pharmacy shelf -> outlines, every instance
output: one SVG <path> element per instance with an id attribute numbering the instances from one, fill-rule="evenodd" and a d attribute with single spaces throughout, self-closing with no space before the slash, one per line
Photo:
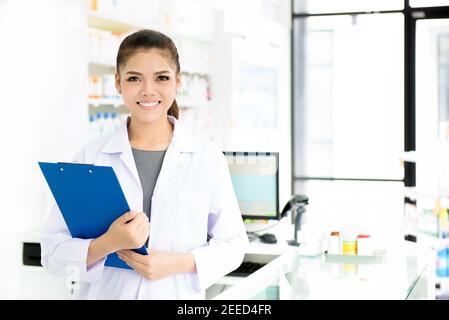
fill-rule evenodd
<path id="1" fill-rule="evenodd" d="M 191 75 L 210 76 L 212 72 L 210 68 L 200 68 L 186 67 L 182 66 L 181 73 L 182 74 Z"/>
<path id="2" fill-rule="evenodd" d="M 201 101 L 189 100 L 185 100 L 181 98 L 177 97 L 176 100 L 179 107 L 188 108 L 202 108 L 210 106 L 210 102 L 208 101 Z"/>
<path id="3" fill-rule="evenodd" d="M 118 17 L 117 15 L 108 14 L 96 11 L 89 11 L 88 16 L 88 25 L 89 27 L 108 31 L 113 32 L 117 32 L 122 33 L 131 32 L 140 29 L 148 28 L 152 26 L 141 23 L 133 21 L 133 22 L 128 21 L 122 17 Z"/>
<path id="4" fill-rule="evenodd" d="M 99 113 L 110 113 L 114 112 L 120 115 L 123 114 L 129 114 L 129 110 L 123 105 L 118 106 L 118 107 L 110 105 L 104 105 L 96 106 L 90 105 L 89 108 L 89 116 L 93 116 Z"/>
<path id="5" fill-rule="evenodd" d="M 89 105 L 94 106 L 113 106 L 118 108 L 119 107 L 124 105 L 123 101 L 122 99 L 110 98 L 89 98 L 88 103 L 89 101 Z"/>
<path id="6" fill-rule="evenodd" d="M 116 67 L 115 62 L 116 61 L 110 62 L 111 61 L 95 60 L 91 60 L 87 63 L 89 63 L 89 65 L 95 66 L 106 67 L 104 68 L 114 69 L 114 71 Z"/>
<path id="7" fill-rule="evenodd" d="M 175 31 L 172 27 L 162 26 L 160 28 L 161 32 L 165 33 L 169 36 L 176 41 L 176 40 L 183 39 L 197 42 L 201 42 L 209 44 L 213 42 L 212 34 L 203 35 L 199 34 L 193 34 L 185 32 L 179 30 Z"/>

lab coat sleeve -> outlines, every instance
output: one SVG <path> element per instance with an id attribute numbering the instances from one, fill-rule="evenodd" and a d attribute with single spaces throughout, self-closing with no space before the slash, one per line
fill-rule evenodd
<path id="1" fill-rule="evenodd" d="M 191 273 L 191 290 L 196 293 L 206 290 L 210 286 L 229 273 L 239 267 L 243 260 L 248 244 L 248 239 L 238 204 L 232 184 L 227 162 L 225 156 L 219 158 L 216 174 L 211 190 L 210 203 L 210 210 L 208 222 L 208 234 L 212 237 L 205 246 L 192 250 L 196 266 L 196 273 Z"/>
<path id="2" fill-rule="evenodd" d="M 41 263 L 50 273 L 65 278 L 71 277 L 70 279 L 76 278 L 80 281 L 89 282 L 93 282 L 102 277 L 106 257 L 100 260 L 88 267 L 86 263 L 89 245 L 92 239 L 88 239 L 72 238 L 62 215 L 56 203 L 54 204 L 47 220 L 42 229 L 40 242 L 41 246 Z M 82 162 L 84 158 L 82 151 L 74 157 L 74 162 Z"/>

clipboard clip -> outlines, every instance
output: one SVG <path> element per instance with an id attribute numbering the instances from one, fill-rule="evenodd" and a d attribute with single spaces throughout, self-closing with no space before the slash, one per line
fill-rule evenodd
<path id="1" fill-rule="evenodd" d="M 88 171 L 91 175 L 93 172 L 93 170 L 94 164 L 90 164 L 75 162 L 57 162 L 58 165 L 61 165 L 60 170 L 62 173 L 64 170 L 63 165 L 78 165 L 83 166 L 88 168 Z"/>
<path id="2" fill-rule="evenodd" d="M 92 163 L 87 163 L 71 162 L 57 162 L 57 164 L 62 164 L 62 165 L 66 164 L 71 165 L 75 164 L 76 165 L 85 165 L 94 166 L 94 164 Z"/>

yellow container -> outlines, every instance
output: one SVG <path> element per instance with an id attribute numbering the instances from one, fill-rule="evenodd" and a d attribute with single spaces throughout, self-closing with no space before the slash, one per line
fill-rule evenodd
<path id="1" fill-rule="evenodd" d="M 345 255 L 356 255 L 357 253 L 357 248 L 356 241 L 342 241 L 342 254 Z"/>

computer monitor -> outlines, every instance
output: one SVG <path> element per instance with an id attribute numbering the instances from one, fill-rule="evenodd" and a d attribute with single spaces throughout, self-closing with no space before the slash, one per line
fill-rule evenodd
<path id="1" fill-rule="evenodd" d="M 279 177 L 278 173 L 279 155 L 277 152 L 224 152 L 227 159 L 233 185 L 243 219 L 261 219 L 268 220 L 275 219 L 279 220 Z"/>

